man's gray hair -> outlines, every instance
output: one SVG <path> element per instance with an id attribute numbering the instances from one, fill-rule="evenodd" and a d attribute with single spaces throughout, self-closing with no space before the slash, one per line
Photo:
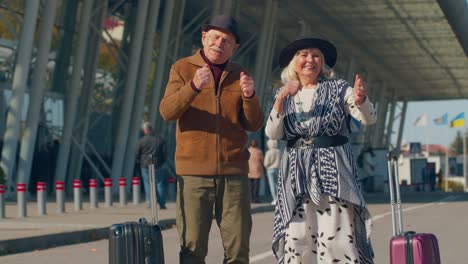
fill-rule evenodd
<path id="1" fill-rule="evenodd" d="M 150 122 L 144 122 L 142 125 L 142 129 L 145 130 L 152 131 L 153 127 L 152 129 L 152 126 Z"/>

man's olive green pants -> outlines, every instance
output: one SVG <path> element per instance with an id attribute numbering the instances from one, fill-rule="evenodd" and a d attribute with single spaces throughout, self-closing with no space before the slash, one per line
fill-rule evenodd
<path id="1" fill-rule="evenodd" d="M 177 227 L 179 234 L 181 246 L 180 259 L 180 264 L 198 264 L 205 263 L 205 258 L 208 251 L 208 245 L 209 233 L 213 219 L 213 212 L 221 234 L 225 255 L 224 263 L 249 263 L 249 241 L 252 225 L 252 221 L 250 209 L 250 200 L 249 183 L 247 175 L 232 175 L 226 176 L 222 175 L 220 176 L 179 176 L 177 180 Z"/>

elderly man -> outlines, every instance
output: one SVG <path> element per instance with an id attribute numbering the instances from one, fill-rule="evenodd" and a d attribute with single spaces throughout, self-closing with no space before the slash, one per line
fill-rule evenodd
<path id="1" fill-rule="evenodd" d="M 177 200 L 177 226 L 181 242 L 180 263 L 204 263 L 207 254 L 208 240 L 214 210 L 216 219 L 220 230 L 225 251 L 225 263 L 249 263 L 249 240 L 251 229 L 250 199 L 248 175 L 249 152 L 246 148 L 248 138 L 245 131 L 255 131 L 261 128 L 264 116 L 254 89 L 254 81 L 241 66 L 228 61 L 239 47 L 239 39 L 236 22 L 231 16 L 221 15 L 214 18 L 202 28 L 202 39 L 203 49 L 188 57 L 180 59 L 172 66 L 164 97 L 160 105 L 160 113 L 165 120 L 177 120 L 176 138 L 177 142 L 175 158 L 178 177 Z"/>

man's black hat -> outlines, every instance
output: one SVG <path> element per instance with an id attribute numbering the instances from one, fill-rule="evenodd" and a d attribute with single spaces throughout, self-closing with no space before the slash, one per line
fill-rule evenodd
<path id="1" fill-rule="evenodd" d="M 235 36 L 236 40 L 236 44 L 240 42 L 240 40 L 237 29 L 237 23 L 234 18 L 228 15 L 220 15 L 212 18 L 208 24 L 206 24 L 202 27 L 202 31 L 208 31 L 213 28 L 216 29 L 220 29 L 231 33 Z"/>
<path id="2" fill-rule="evenodd" d="M 336 64 L 337 56 L 337 51 L 335 46 L 330 42 L 326 40 L 317 38 L 302 38 L 289 43 L 286 47 L 281 50 L 279 58 L 279 64 L 282 69 L 287 66 L 293 58 L 296 53 L 300 50 L 308 48 L 318 48 L 323 54 L 325 59 L 325 63 L 331 68 Z"/>

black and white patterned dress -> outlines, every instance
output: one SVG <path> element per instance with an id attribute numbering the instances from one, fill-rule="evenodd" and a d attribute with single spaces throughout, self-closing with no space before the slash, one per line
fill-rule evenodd
<path id="1" fill-rule="evenodd" d="M 349 144 L 345 144 L 337 147 L 319 148 L 287 148 L 282 157 L 278 187 L 278 196 L 275 217 L 273 243 L 273 251 L 279 263 L 372 263 L 373 253 L 370 241 L 370 215 L 359 187 L 355 164 Z M 354 100 L 346 101 L 345 96 L 352 88 L 343 80 L 332 80 L 320 79 L 316 91 L 315 100 L 309 113 L 299 113 L 296 106 L 297 99 L 289 95 L 283 102 L 284 116 L 282 130 L 283 140 L 289 140 L 299 137 L 344 135 L 348 133 L 346 123 L 350 108 L 354 108 Z M 367 108 L 371 115 L 376 115 L 371 103 Z M 307 118 L 307 123 L 301 117 L 305 114 Z M 301 234 L 301 237 L 294 237 L 295 234 Z"/>

